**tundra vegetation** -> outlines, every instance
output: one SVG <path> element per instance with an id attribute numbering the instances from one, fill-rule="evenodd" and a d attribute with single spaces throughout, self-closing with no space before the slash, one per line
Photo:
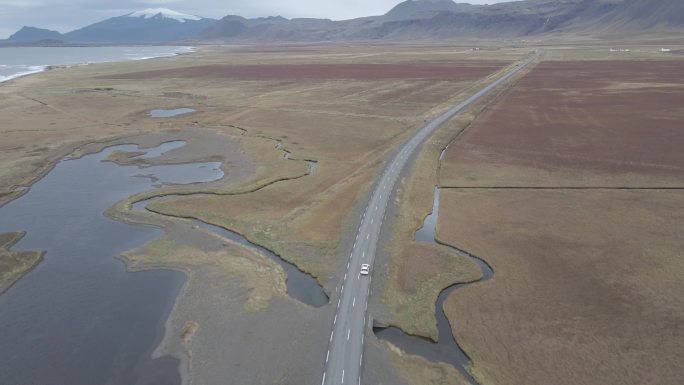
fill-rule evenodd
<path id="1" fill-rule="evenodd" d="M 492 280 L 455 290 L 444 305 L 457 340 L 473 360 L 476 377 L 484 383 L 511 384 L 532 383 L 567 384 L 646 383 L 676 384 L 684 375 L 678 359 L 684 352 L 679 330 L 684 317 L 684 286 L 679 278 L 684 272 L 682 235 L 684 194 L 683 120 L 684 74 L 681 61 L 591 61 L 544 61 L 481 116 L 447 148 L 440 173 L 442 189 L 437 238 L 486 259 L 496 272 Z"/>
<path id="2" fill-rule="evenodd" d="M 301 384 L 318 375 L 318 360 L 330 325 L 320 322 L 328 308 L 311 308 L 286 296 L 282 269 L 259 255 L 197 229 L 181 218 L 198 218 L 242 234 L 317 277 L 328 293 L 334 292 L 352 234 L 361 206 L 382 166 L 393 150 L 427 120 L 456 104 L 489 77 L 523 56 L 526 50 L 492 47 L 479 51 L 447 45 L 348 46 L 344 45 L 299 45 L 282 49 L 274 46 L 207 48 L 191 55 L 130 63 L 113 63 L 58 69 L 13 81 L 0 87 L 4 107 L 0 112 L 0 130 L 6 139 L 2 143 L 0 179 L 4 201 L 18 196 L 65 155 L 82 156 L 112 144 L 135 143 L 147 147 L 171 140 L 187 140 L 187 145 L 155 159 L 134 159 L 136 154 L 116 153 L 107 160 L 121 164 L 165 164 L 195 161 L 221 161 L 226 176 L 220 181 L 200 185 L 163 187 L 122 201 L 106 213 L 113 218 L 165 227 L 166 237 L 124 255 L 131 269 L 170 268 L 185 270 L 189 279 L 167 324 L 167 333 L 156 354 L 172 354 L 184 361 L 180 370 L 198 381 L 216 382 L 225 377 L 226 365 L 205 365 L 213 356 L 225 357 L 237 382 L 272 382 L 285 377 Z M 151 119 L 147 113 L 154 108 L 192 107 L 196 112 L 167 119 Z M 400 366 L 421 365 L 419 358 L 384 351 Z M 282 364 L 254 375 L 257 355 Z M 132 204 L 143 199 L 169 195 L 148 205 L 154 213 L 132 210 Z M 427 371 L 445 381 L 452 368 L 432 363 Z M 287 347 L 291 359 L 282 360 L 282 351 L 273 346 Z M 229 346 L 243 346 L 242 352 L 227 350 Z M 387 370 L 379 378 L 388 378 Z"/>

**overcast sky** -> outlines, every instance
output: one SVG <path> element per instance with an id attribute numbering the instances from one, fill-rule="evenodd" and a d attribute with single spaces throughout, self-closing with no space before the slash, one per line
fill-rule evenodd
<path id="1" fill-rule="evenodd" d="M 0 0 L 0 38 L 6 38 L 25 25 L 57 30 L 63 33 L 110 17 L 123 15 L 139 9 L 163 7 L 186 13 L 217 19 L 229 14 L 251 17 L 272 16 L 279 15 L 290 18 L 297 17 L 311 17 L 337 19 L 346 19 L 364 16 L 384 14 L 401 0 Z M 475 4 L 504 2 L 504 0 L 459 0 Z"/>

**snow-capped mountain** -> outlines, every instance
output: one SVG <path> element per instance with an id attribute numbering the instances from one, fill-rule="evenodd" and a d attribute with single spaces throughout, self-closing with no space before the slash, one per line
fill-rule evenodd
<path id="1" fill-rule="evenodd" d="M 105 20 L 68 33 L 63 36 L 65 40 L 72 43 L 160 43 L 177 41 L 185 39 L 195 35 L 214 24 L 216 20 L 183 13 L 164 8 L 150 8 Z"/>
<path id="2" fill-rule="evenodd" d="M 150 8 L 143 10 L 134 12 L 125 16 L 131 17 L 135 17 L 148 19 L 153 18 L 164 18 L 173 19 L 178 21 L 182 23 L 188 20 L 193 20 L 197 21 L 203 19 L 200 17 L 195 15 L 185 14 L 178 12 L 165 8 Z"/>

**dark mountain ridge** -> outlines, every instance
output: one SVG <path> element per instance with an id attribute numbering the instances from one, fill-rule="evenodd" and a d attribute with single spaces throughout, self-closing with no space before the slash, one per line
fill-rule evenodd
<path id="1" fill-rule="evenodd" d="M 155 8 L 143 10 L 104 20 L 64 34 L 54 31 L 31 27 L 25 27 L 6 40 L 6 44 L 37 43 L 43 41 L 62 41 L 66 44 L 124 44 L 128 43 L 139 44 L 168 43 L 190 38 L 215 24 L 217 20 L 181 13 L 163 8 Z"/>
<path id="2" fill-rule="evenodd" d="M 140 43 L 146 44 L 161 43 L 281 42 L 391 40 L 397 41 L 426 40 L 445 40 L 461 38 L 501 38 L 505 39 L 570 34 L 595 38 L 628 37 L 663 34 L 673 36 L 684 33 L 684 0 L 534 0 L 516 1 L 486 5 L 474 5 L 446 0 L 407 0 L 397 5 L 384 15 L 337 21 L 327 19 L 268 17 L 250 19 L 231 14 L 218 21 L 180 13 L 166 9 L 148 9 L 108 19 L 62 35 L 55 31 L 26 27 L 12 36 L 8 42 L 17 43 L 44 40 L 63 40 L 69 43 L 109 44 Z"/>
<path id="3" fill-rule="evenodd" d="M 216 20 L 183 14 L 166 9 L 150 9 L 136 12 L 125 15 L 108 19 L 68 33 L 64 35 L 66 41 L 79 43 L 150 43 L 171 42 L 185 39 L 195 35 L 215 24 Z"/>
<path id="4" fill-rule="evenodd" d="M 33 27 L 25 26 L 18 31 L 7 39 L 7 42 L 12 43 L 26 43 L 47 40 L 60 40 L 63 38 L 61 33 L 55 31 Z"/>
<path id="5" fill-rule="evenodd" d="M 596 36 L 633 35 L 684 30 L 684 1 L 678 0 L 536 0 L 518 1 L 486 5 L 459 4 L 449 0 L 409 0 L 397 5 L 385 15 L 340 21 L 309 19 L 247 19 L 237 16 L 228 16 L 197 36 L 198 40 L 223 41 L 307 41 L 336 40 L 408 40 L 470 38 L 512 38 L 567 33 Z"/>

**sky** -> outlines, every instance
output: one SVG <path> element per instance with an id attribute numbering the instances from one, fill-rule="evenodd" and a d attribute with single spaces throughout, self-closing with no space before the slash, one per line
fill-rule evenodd
<path id="1" fill-rule="evenodd" d="M 218 19 L 229 14 L 239 15 L 246 17 L 281 16 L 289 18 L 302 17 L 328 18 L 337 20 L 383 14 L 403 0 L 229 0 L 0 0 L 0 38 L 6 38 L 25 25 L 56 30 L 63 33 L 115 16 L 119 16 L 141 9 L 162 7 L 185 13 Z M 496 3 L 505 0 L 461 0 L 457 2 L 469 2 L 473 4 Z"/>

